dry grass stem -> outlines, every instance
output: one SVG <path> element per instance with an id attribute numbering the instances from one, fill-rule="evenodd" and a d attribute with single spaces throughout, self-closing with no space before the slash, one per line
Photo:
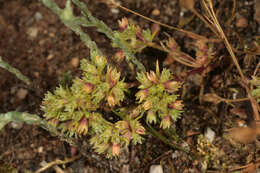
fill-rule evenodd
<path id="1" fill-rule="evenodd" d="M 66 164 L 74 161 L 80 158 L 81 156 L 82 155 L 78 155 L 76 156 L 75 156 L 71 158 L 63 160 L 56 160 L 48 163 L 43 167 L 37 170 L 35 173 L 40 173 L 52 167 L 57 165 Z"/>

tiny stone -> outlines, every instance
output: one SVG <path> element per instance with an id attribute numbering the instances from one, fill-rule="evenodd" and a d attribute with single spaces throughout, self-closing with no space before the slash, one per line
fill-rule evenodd
<path id="1" fill-rule="evenodd" d="M 174 159 L 178 157 L 179 156 L 179 152 L 178 151 L 174 151 L 176 152 L 172 153 L 171 157 L 172 155 L 172 159 Z"/>
<path id="2" fill-rule="evenodd" d="M 41 145 L 38 149 L 38 153 L 42 153 L 43 151 L 43 147 Z"/>
<path id="3" fill-rule="evenodd" d="M 28 92 L 28 90 L 21 88 L 17 91 L 17 92 L 16 96 L 21 100 L 22 100 L 27 96 Z"/>
<path id="4" fill-rule="evenodd" d="M 36 38 L 38 34 L 38 28 L 34 27 L 30 27 L 26 30 L 28 31 L 26 32 L 28 36 L 32 39 Z"/>
<path id="5" fill-rule="evenodd" d="M 10 124 L 12 128 L 18 130 L 22 128 L 23 127 L 23 123 L 17 122 L 11 122 Z"/>
<path id="6" fill-rule="evenodd" d="M 36 12 L 34 16 L 37 21 L 42 19 L 43 17 L 41 13 L 40 12 Z"/>
<path id="7" fill-rule="evenodd" d="M 158 9 L 154 9 L 152 12 L 152 15 L 157 16 L 161 15 L 160 14 L 160 11 Z"/>
<path id="8" fill-rule="evenodd" d="M 206 138 L 212 143 L 215 137 L 215 132 L 209 127 L 208 127 L 204 135 L 205 135 Z"/>
<path id="9" fill-rule="evenodd" d="M 47 58 L 47 60 L 51 60 L 54 56 L 53 54 L 49 54 Z"/>
<path id="10" fill-rule="evenodd" d="M 163 173 L 163 169 L 161 165 L 152 165 L 150 168 L 149 173 Z"/>
<path id="11" fill-rule="evenodd" d="M 73 58 L 72 59 L 70 62 L 71 66 L 75 68 L 79 66 L 79 58 L 77 57 Z"/>
<path id="12" fill-rule="evenodd" d="M 118 12 L 120 11 L 116 8 L 111 8 L 111 13 L 116 14 L 120 13 Z"/>

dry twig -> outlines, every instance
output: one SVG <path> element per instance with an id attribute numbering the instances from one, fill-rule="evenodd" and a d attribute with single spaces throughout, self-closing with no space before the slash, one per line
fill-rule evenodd
<path id="1" fill-rule="evenodd" d="M 63 160 L 60 160 L 58 159 L 47 164 L 41 168 L 36 171 L 35 173 L 40 173 L 54 166 L 62 164 L 66 164 L 74 161 L 80 158 L 82 156 L 80 155 L 76 155 L 78 156 L 74 156 L 74 157 Z"/>

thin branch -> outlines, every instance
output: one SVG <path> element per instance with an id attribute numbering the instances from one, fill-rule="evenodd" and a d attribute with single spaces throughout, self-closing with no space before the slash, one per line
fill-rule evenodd
<path id="1" fill-rule="evenodd" d="M 74 156 L 74 157 L 63 160 L 59 160 L 59 159 L 48 163 L 44 166 L 36 171 L 35 173 L 40 173 L 56 165 L 66 164 L 74 161 L 80 158 L 82 156 L 80 155 L 76 155 L 78 156 Z"/>
<path id="2" fill-rule="evenodd" d="M 0 67 L 1 67 L 16 75 L 16 77 L 24 82 L 28 85 L 32 84 L 31 83 L 28 77 L 24 76 L 19 70 L 13 67 L 6 62 L 2 60 L 2 58 L 0 55 Z"/>

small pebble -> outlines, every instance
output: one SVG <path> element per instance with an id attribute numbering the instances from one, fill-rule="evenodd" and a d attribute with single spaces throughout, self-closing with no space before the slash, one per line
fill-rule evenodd
<path id="1" fill-rule="evenodd" d="M 41 13 L 40 12 L 36 12 L 34 16 L 37 21 L 42 19 L 43 17 Z"/>
<path id="2" fill-rule="evenodd" d="M 27 96 L 28 92 L 28 90 L 21 88 L 17 91 L 17 92 L 16 96 L 21 100 L 22 100 Z"/>
<path id="3" fill-rule="evenodd" d="M 215 133 L 209 126 L 206 130 L 205 134 L 204 134 L 207 139 L 212 143 L 215 137 Z"/>
<path id="4" fill-rule="evenodd" d="M 17 122 L 11 122 L 10 124 L 12 128 L 18 130 L 22 128 L 23 127 L 23 123 Z"/>
<path id="5" fill-rule="evenodd" d="M 118 12 L 120 11 L 116 8 L 111 8 L 111 13 L 116 14 L 120 13 Z"/>
<path id="6" fill-rule="evenodd" d="M 41 145 L 38 149 L 38 153 L 42 153 L 43 151 L 43 147 Z"/>
<path id="7" fill-rule="evenodd" d="M 54 55 L 53 54 L 49 54 L 47 57 L 47 60 L 49 60 L 53 59 Z"/>
<path id="8" fill-rule="evenodd" d="M 79 66 L 79 58 L 77 57 L 73 57 L 75 58 L 72 58 L 70 62 L 71 66 L 75 68 Z"/>
<path id="9" fill-rule="evenodd" d="M 160 11 L 158 9 L 154 9 L 152 12 L 152 15 L 157 16 L 161 15 L 160 14 Z"/>
<path id="10" fill-rule="evenodd" d="M 150 168 L 149 173 L 163 173 L 163 169 L 161 165 L 152 165 Z"/>
<path id="11" fill-rule="evenodd" d="M 32 39 L 36 38 L 38 34 L 38 28 L 34 27 L 30 27 L 26 30 L 28 31 L 26 32 L 28 36 Z"/>

